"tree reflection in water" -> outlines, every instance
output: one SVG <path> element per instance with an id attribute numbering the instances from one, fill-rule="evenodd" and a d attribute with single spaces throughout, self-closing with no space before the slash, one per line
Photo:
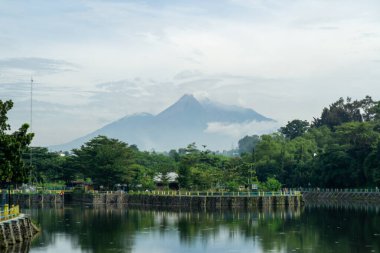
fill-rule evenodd
<path id="1" fill-rule="evenodd" d="M 29 252 L 30 246 L 30 241 L 26 242 L 19 243 L 15 245 L 10 245 L 9 248 L 5 249 L 0 248 L 0 252 L 5 253 L 25 253 Z"/>
<path id="2" fill-rule="evenodd" d="M 178 252 L 185 248 L 187 252 L 215 252 L 222 247 L 235 247 L 237 251 L 245 252 L 380 252 L 380 218 L 378 209 L 374 210 L 359 210 L 347 208 L 331 207 L 308 207 L 301 209 L 267 209 L 244 211 L 245 210 L 191 211 L 177 210 L 173 211 L 138 209 L 128 209 L 124 207 L 93 207 L 67 206 L 63 208 L 38 208 L 29 210 L 34 220 L 38 222 L 42 229 L 42 233 L 32 244 L 30 252 L 83 252 L 93 253 L 114 252 L 144 252 L 148 249 L 152 252 Z M 58 246 L 62 241 L 66 242 L 64 246 Z"/>

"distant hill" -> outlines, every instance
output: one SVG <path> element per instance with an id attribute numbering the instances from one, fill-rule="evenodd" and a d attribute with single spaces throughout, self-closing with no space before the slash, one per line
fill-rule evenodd
<path id="1" fill-rule="evenodd" d="M 104 135 L 124 141 L 130 144 L 136 144 L 141 150 L 149 150 L 154 149 L 158 151 L 167 151 L 174 148 L 186 147 L 190 143 L 195 142 L 200 145 L 204 144 L 214 150 L 226 148 L 230 148 L 232 144 L 236 144 L 238 141 L 230 136 L 216 133 L 209 133 L 205 132 L 209 123 L 213 122 L 234 123 L 245 123 L 254 121 L 259 122 L 273 122 L 275 121 L 258 113 L 253 110 L 236 106 L 231 106 L 213 102 L 209 100 L 199 101 L 192 95 L 184 95 L 175 103 L 157 115 L 142 113 L 124 117 L 105 126 L 87 135 L 65 144 L 50 147 L 51 150 L 69 150 L 77 148 L 94 137 L 100 135 Z"/>

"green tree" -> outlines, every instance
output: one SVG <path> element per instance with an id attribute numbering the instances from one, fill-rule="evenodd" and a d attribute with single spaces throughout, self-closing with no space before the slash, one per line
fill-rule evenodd
<path id="1" fill-rule="evenodd" d="M 309 127 L 309 123 L 307 121 L 303 121 L 298 119 L 296 119 L 286 123 L 288 124 L 284 127 L 281 127 L 279 131 L 287 138 L 291 139 L 291 140 L 297 137 L 301 136 L 305 133 L 306 133 Z"/>
<path id="2" fill-rule="evenodd" d="M 105 136 L 98 136 L 83 145 L 82 145 L 80 149 L 74 149 L 72 158 L 73 165 L 86 176 L 91 178 L 96 186 L 101 186 L 101 185 L 110 189 L 116 184 L 126 184 L 130 186 L 135 182 L 136 175 L 139 171 L 140 168 L 136 168 L 136 166 L 132 166 L 134 163 L 133 150 L 125 143 L 115 139 L 110 139 Z"/>
<path id="3" fill-rule="evenodd" d="M 245 153 L 250 154 L 252 154 L 253 153 L 256 146 L 260 141 L 260 137 L 257 135 L 254 135 L 250 136 L 246 136 L 238 141 L 238 146 L 239 152 L 241 155 Z"/>
<path id="4" fill-rule="evenodd" d="M 44 183 L 58 181 L 63 180 L 64 174 L 72 172 L 67 170 L 66 162 L 67 158 L 65 154 L 57 152 L 49 152 L 47 148 L 41 147 L 31 147 L 24 152 L 23 157 L 25 163 L 32 161 L 33 170 L 32 175 L 35 180 L 36 178 L 38 182 Z M 32 160 L 29 158 L 32 153 Z"/>
<path id="5" fill-rule="evenodd" d="M 262 184 L 262 186 L 263 190 L 270 191 L 278 191 L 280 190 L 282 185 L 277 179 L 270 177 Z"/>
<path id="6" fill-rule="evenodd" d="M 350 167 L 352 163 L 352 159 L 347 153 L 347 149 L 343 146 L 335 144 L 328 148 L 324 153 L 319 154 L 313 176 L 313 185 L 322 187 L 335 188 L 355 187 L 359 185 L 355 182 L 357 175 L 352 174 Z"/>
<path id="7" fill-rule="evenodd" d="M 287 142 L 285 146 L 285 150 L 283 160 L 283 174 L 279 178 L 283 184 L 287 187 L 308 186 L 312 179 L 313 168 L 314 168 L 315 157 L 317 154 L 317 145 L 314 139 L 308 139 L 304 137 L 298 137 L 292 140 Z"/>
<path id="8" fill-rule="evenodd" d="M 330 105 L 329 108 L 324 108 L 320 118 L 314 118 L 312 125 L 314 127 L 327 126 L 331 129 L 344 123 L 353 122 L 358 122 L 378 120 L 380 119 L 380 102 L 372 100 L 371 96 L 366 96 L 365 99 L 352 101 L 349 97 L 345 100 L 342 98 Z"/>
<path id="9" fill-rule="evenodd" d="M 342 125 L 336 128 L 336 134 L 337 142 L 343 146 L 346 150 L 347 155 L 351 158 L 352 163 L 350 165 L 350 173 L 356 177 L 355 182 L 357 186 L 364 186 L 370 183 L 371 178 L 368 177 L 364 169 L 365 167 L 364 163 L 369 154 L 373 153 L 375 151 L 380 140 L 380 134 L 374 130 L 374 126 L 372 122 L 366 122 L 362 123 L 356 122 L 351 122 Z"/>
<path id="10" fill-rule="evenodd" d="M 380 185 L 380 142 L 379 142 L 376 148 L 367 156 L 365 161 L 364 162 L 364 172 L 366 177 L 370 183 L 370 186 L 375 186 L 379 187 Z"/>
<path id="11" fill-rule="evenodd" d="M 283 136 L 276 134 L 271 135 L 265 135 L 261 136 L 261 141 L 257 144 L 255 152 L 255 165 L 257 176 L 260 181 L 264 181 L 269 177 L 277 177 L 283 173 L 286 141 Z"/>
<path id="12" fill-rule="evenodd" d="M 0 178 L 1 184 L 14 184 L 21 183 L 27 181 L 29 174 L 30 167 L 26 166 L 22 158 L 23 153 L 31 143 L 34 134 L 27 132 L 29 127 L 28 124 L 24 124 L 16 131 L 12 133 L 8 133 L 11 129 L 7 121 L 8 121 L 7 112 L 13 107 L 13 103 L 11 100 L 3 102 L 4 101 L 0 100 Z"/>
<path id="13" fill-rule="evenodd" d="M 181 188 L 190 189 L 191 189 L 192 185 L 191 174 L 191 167 L 193 167 L 199 160 L 199 156 L 200 152 L 197 148 L 195 144 L 196 143 L 192 143 L 187 146 L 187 148 L 181 151 L 180 154 L 182 153 L 181 158 L 180 156 L 179 173 L 178 178 L 179 184 Z"/>

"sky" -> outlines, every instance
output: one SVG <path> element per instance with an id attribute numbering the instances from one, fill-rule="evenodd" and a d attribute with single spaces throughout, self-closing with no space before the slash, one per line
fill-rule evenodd
<path id="1" fill-rule="evenodd" d="M 144 1 L 100 0 L 0 0 L 0 100 L 12 99 L 16 105 L 8 115 L 14 131 L 24 122 L 30 122 L 30 80 L 33 76 L 33 118 L 32 131 L 37 133 L 32 145 L 46 146 L 64 143 L 89 133 L 113 121 L 130 114 L 145 112 L 156 114 L 175 102 L 185 93 L 227 104 L 250 108 L 283 124 L 292 119 L 310 120 L 320 115 L 322 108 L 342 97 L 363 98 L 366 94 L 380 100 L 380 1 L 374 0 L 160 0 Z M 255 134 L 255 126 L 236 125 L 225 127 L 219 131 L 233 131 L 235 135 Z"/>

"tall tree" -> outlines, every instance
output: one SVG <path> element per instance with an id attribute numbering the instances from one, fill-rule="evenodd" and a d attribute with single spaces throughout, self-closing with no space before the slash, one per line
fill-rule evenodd
<path id="1" fill-rule="evenodd" d="M 366 177 L 370 183 L 371 186 L 380 186 L 380 142 L 379 142 L 376 148 L 367 156 L 365 161 L 364 164 L 364 172 Z"/>
<path id="2" fill-rule="evenodd" d="M 324 108 L 320 118 L 314 118 L 312 125 L 314 127 L 319 127 L 324 125 L 329 127 L 330 129 L 334 129 L 335 127 L 348 122 L 358 122 L 378 120 L 380 119 L 380 101 L 374 101 L 370 96 L 366 96 L 364 99 L 352 101 L 349 97 L 345 100 L 342 98 L 330 105 L 329 108 Z"/>
<path id="3" fill-rule="evenodd" d="M 239 153 L 242 154 L 246 153 L 251 154 L 254 152 L 254 149 L 259 142 L 260 142 L 260 137 L 257 135 L 255 135 L 249 136 L 248 135 L 238 141 L 238 143 Z"/>
<path id="4" fill-rule="evenodd" d="M 279 131 L 287 138 L 291 139 L 291 140 L 297 137 L 301 136 L 305 133 L 306 133 L 309 127 L 309 122 L 297 119 L 296 119 L 286 123 L 288 124 L 284 127 L 281 127 Z"/>
<path id="5" fill-rule="evenodd" d="M 22 154 L 27 148 L 30 144 L 34 135 L 34 134 L 28 132 L 29 124 L 23 124 L 16 132 L 10 133 L 11 128 L 8 122 L 7 112 L 13 107 L 13 103 L 11 100 L 3 102 L 4 101 L 0 100 L 0 180 L 1 184 L 14 184 L 21 183 L 27 181 L 29 173 L 30 168 L 26 166 L 22 158 Z"/>
<path id="6" fill-rule="evenodd" d="M 284 137 L 278 134 L 274 134 L 272 135 L 265 135 L 261 136 L 261 140 L 256 147 L 255 154 L 255 161 L 256 161 L 255 165 L 257 176 L 260 181 L 265 181 L 269 177 L 277 177 L 283 173 L 285 152 L 286 141 Z"/>
<path id="7" fill-rule="evenodd" d="M 74 156 L 72 156 L 74 166 L 75 166 L 85 175 L 89 176 L 93 181 L 95 185 L 101 186 L 101 185 L 110 189 L 116 184 L 122 183 L 131 186 L 135 180 L 138 168 L 137 166 L 131 166 L 134 164 L 133 157 L 133 150 L 125 143 L 115 139 L 110 139 L 105 136 L 97 136 L 85 144 L 79 149 L 73 149 Z"/>
<path id="8" fill-rule="evenodd" d="M 26 164 L 30 160 L 30 156 L 32 153 L 33 178 L 42 183 L 58 181 L 64 179 L 66 173 L 71 173 L 71 171 L 68 171 L 67 164 L 65 163 L 68 157 L 57 152 L 49 152 L 47 148 L 43 147 L 31 147 L 24 152 L 23 157 Z"/>
<path id="9" fill-rule="evenodd" d="M 186 149 L 180 150 L 180 154 L 182 154 L 181 158 L 180 159 L 178 180 L 181 188 L 189 189 L 192 187 L 191 176 L 191 167 L 195 165 L 198 161 L 200 152 L 197 148 L 195 144 L 196 143 L 193 143 L 188 145 Z"/>
<path id="10" fill-rule="evenodd" d="M 315 118 L 312 125 L 315 127 L 319 127 L 325 125 L 332 129 L 336 126 L 349 122 L 354 121 L 362 122 L 363 120 L 360 110 L 361 109 L 357 107 L 358 103 L 351 103 L 351 98 L 347 98 L 346 101 L 342 98 L 341 98 L 329 106 L 329 108 L 324 108 L 320 118 Z"/>

